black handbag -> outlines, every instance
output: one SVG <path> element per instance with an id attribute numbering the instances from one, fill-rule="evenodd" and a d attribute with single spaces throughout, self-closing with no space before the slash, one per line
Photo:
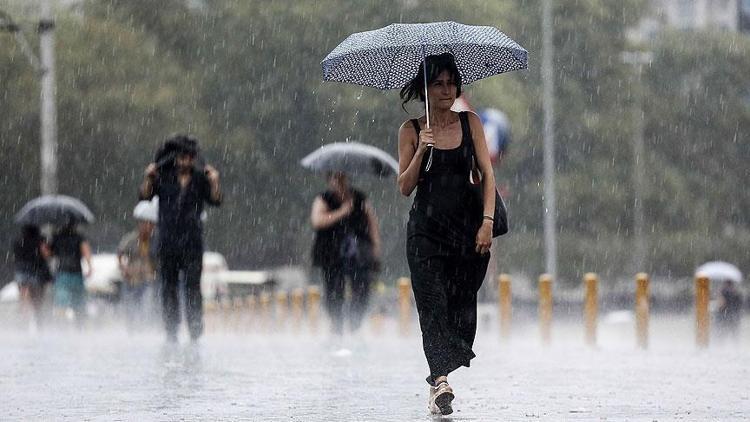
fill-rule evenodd
<path id="1" fill-rule="evenodd" d="M 468 179 L 469 188 L 474 194 L 479 207 L 483 207 L 482 174 L 476 162 L 474 146 L 469 124 L 466 112 L 461 112 L 461 117 L 464 121 L 464 127 L 469 131 L 470 139 L 470 154 L 471 164 Z M 495 206 L 493 218 L 492 237 L 497 237 L 505 234 L 509 232 L 507 209 L 505 203 L 496 188 L 495 190 Z"/>

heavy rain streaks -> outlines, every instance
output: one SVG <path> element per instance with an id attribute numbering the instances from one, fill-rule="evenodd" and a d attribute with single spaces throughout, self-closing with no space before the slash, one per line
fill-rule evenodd
<path id="1" fill-rule="evenodd" d="M 672 420 L 741 420 L 750 410 L 743 357 L 750 346 L 743 275 L 750 271 L 750 197 L 746 186 L 750 176 L 750 14 L 744 1 L 623 1 L 479 0 L 472 2 L 397 0 L 286 2 L 219 0 L 0 0 L 0 233 L 0 329 L 5 345 L 0 371 L 5 399 L 0 412 L 10 420 L 88 419 L 195 420 L 429 420 L 424 341 L 413 292 L 407 244 L 416 195 L 402 196 L 398 174 L 366 175 L 367 163 L 350 170 L 350 185 L 364 193 L 377 219 L 381 239 L 379 261 L 372 263 L 369 304 L 360 329 L 332 335 L 324 272 L 314 265 L 314 201 L 328 190 L 334 172 L 305 169 L 300 160 L 327 144 L 358 143 L 378 148 L 398 162 L 402 124 L 425 113 L 422 101 L 402 106 L 398 91 L 324 81 L 321 61 L 351 34 L 399 23 L 455 22 L 497 28 L 528 51 L 528 69 L 490 77 L 463 86 L 463 105 L 480 115 L 492 108 L 507 116 L 507 143 L 491 158 L 496 186 L 509 209 L 510 233 L 494 239 L 487 275 L 478 292 L 476 359 L 450 376 L 455 395 L 453 420 Z M 144 295 L 142 327 L 129 325 L 125 304 L 137 288 L 128 284 L 117 255 L 142 218 L 134 215 L 145 171 L 166 139 L 188 133 L 200 142 L 198 169 L 211 164 L 219 174 L 222 205 L 190 220 L 201 232 L 205 252 L 200 283 L 206 335 L 192 345 L 189 331 L 181 327 L 177 344 L 166 344 L 155 280 Z M 78 228 L 91 246 L 93 273 L 85 277 L 86 306 L 63 309 L 56 294 L 67 279 L 33 290 L 15 244 L 24 227 L 17 216 L 26 203 L 46 194 L 61 194 L 82 200 L 96 218 Z M 709 261 L 725 261 L 740 269 L 741 279 L 712 275 L 707 299 L 697 267 Z M 598 276 L 595 346 L 586 341 L 586 278 Z M 545 316 L 539 278 L 549 271 L 553 277 L 548 344 L 540 331 Z M 551 5 L 551 78 L 543 72 L 543 6 Z M 639 272 L 648 275 L 647 321 L 636 297 Z M 554 135 L 552 179 L 544 181 L 545 136 Z M 357 311 L 356 286 L 341 289 L 344 316 Z M 41 225 L 41 236 L 50 243 L 64 224 Z M 553 100 L 554 124 L 546 134 L 544 102 Z M 62 273 L 59 254 L 49 260 L 52 280 Z M 549 233 L 555 234 L 556 266 L 549 266 Z M 646 321 L 649 346 L 643 350 L 637 333 Z M 500 275 L 510 277 L 510 296 L 502 297 Z M 503 303 L 511 303 L 510 328 L 503 325 Z M 453 296 L 463 291 L 453 284 L 445 293 Z"/>

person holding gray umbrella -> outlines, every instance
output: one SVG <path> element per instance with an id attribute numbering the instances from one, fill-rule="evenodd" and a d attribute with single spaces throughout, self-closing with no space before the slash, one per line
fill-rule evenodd
<path id="1" fill-rule="evenodd" d="M 45 286 L 52 280 L 47 261 L 50 253 L 48 245 L 38 226 L 26 223 L 21 229 L 21 234 L 13 241 L 13 249 L 15 276 L 15 280 L 19 289 L 21 309 L 22 313 L 26 314 L 27 310 L 31 310 L 30 326 L 33 330 L 41 324 L 42 308 L 44 298 Z"/>
<path id="2" fill-rule="evenodd" d="M 340 170 L 351 170 L 378 176 L 395 174 L 395 161 L 386 153 L 376 148 L 362 145 L 352 147 L 345 144 L 332 144 L 323 147 L 304 158 L 300 164 L 309 169 L 326 172 L 328 190 L 316 196 L 312 206 L 310 220 L 316 235 L 312 253 L 313 265 L 322 269 L 326 308 L 331 320 L 332 331 L 336 336 L 344 333 L 344 316 L 345 286 L 348 278 L 351 287 L 352 297 L 349 305 L 350 329 L 354 332 L 360 327 L 368 305 L 372 271 L 379 269 L 381 253 L 381 242 L 377 218 L 373 207 L 364 193 L 352 187 L 346 172 Z"/>
<path id="3" fill-rule="evenodd" d="M 421 72 L 400 93 L 405 103 L 413 99 L 429 100 L 432 126 L 426 128 L 426 117 L 404 121 L 399 131 L 399 152 L 400 174 L 398 180 L 400 192 L 407 197 L 416 191 L 407 229 L 407 256 L 423 339 L 423 347 L 430 371 L 427 381 L 430 385 L 429 409 L 434 414 L 452 414 L 453 389 L 448 383 L 447 375 L 461 366 L 468 366 L 475 355 L 472 348 L 476 332 L 477 308 L 477 293 L 486 274 L 492 237 L 495 202 L 495 183 L 481 122 L 476 114 L 464 112 L 456 113 L 449 109 L 461 91 L 461 77 L 452 56 L 446 53 L 427 57 L 427 73 Z M 482 173 L 482 199 L 480 202 L 469 184 L 473 161 Z M 421 91 L 426 79 L 427 97 Z"/>
<path id="4" fill-rule="evenodd" d="M 406 196 L 417 190 L 408 225 L 407 256 L 412 274 L 412 283 L 422 330 L 424 351 L 431 371 L 427 379 L 430 386 L 429 410 L 432 414 L 452 414 L 453 390 L 447 382 L 447 374 L 461 366 L 468 366 L 474 354 L 471 349 L 476 329 L 476 293 L 486 272 L 491 238 L 508 232 L 507 215 L 502 198 L 497 194 L 481 122 L 473 113 L 456 113 L 449 110 L 461 90 L 461 85 L 498 74 L 527 68 L 528 52 L 516 42 L 494 27 L 465 25 L 451 21 L 419 24 L 392 24 L 379 29 L 351 34 L 321 61 L 324 80 L 351 83 L 383 89 L 400 89 L 404 104 L 413 99 L 424 101 L 425 114 L 421 119 L 404 122 L 399 131 L 399 189 Z"/>

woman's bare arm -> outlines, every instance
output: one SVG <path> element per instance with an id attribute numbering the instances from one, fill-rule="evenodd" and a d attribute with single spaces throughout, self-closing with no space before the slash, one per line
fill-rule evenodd
<path id="1" fill-rule="evenodd" d="M 322 230 L 330 227 L 351 213 L 353 209 L 353 201 L 351 200 L 346 201 L 342 206 L 335 210 L 331 211 L 324 200 L 319 195 L 314 200 L 311 212 L 311 224 L 314 230 Z"/>
<path id="2" fill-rule="evenodd" d="M 411 195 L 418 182 L 422 159 L 429 144 L 433 144 L 432 131 L 429 129 L 423 129 L 418 140 L 416 132 L 410 121 L 406 121 L 401 126 L 399 130 L 399 170 L 398 183 L 399 191 L 405 196 Z"/>
<path id="3" fill-rule="evenodd" d="M 81 242 L 80 248 L 81 254 L 86 263 L 88 267 L 88 270 L 84 276 L 89 277 L 93 273 L 92 258 L 91 248 L 88 241 Z"/>
<path id="4" fill-rule="evenodd" d="M 378 220 L 374 209 L 369 201 L 367 201 L 365 206 L 365 210 L 368 222 L 368 230 L 369 234 L 373 247 L 373 252 L 374 258 L 379 259 L 382 253 L 381 244 L 381 240 Z"/>

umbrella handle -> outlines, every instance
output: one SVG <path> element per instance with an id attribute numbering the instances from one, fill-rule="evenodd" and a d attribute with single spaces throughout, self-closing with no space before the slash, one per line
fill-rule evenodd
<path id="1" fill-rule="evenodd" d="M 427 69 L 426 62 L 426 56 L 425 47 L 423 43 L 422 47 L 423 59 L 423 77 L 424 83 L 425 105 L 426 128 L 430 128 L 429 100 L 428 95 Z M 430 146 L 429 151 L 428 161 L 424 171 L 429 171 L 431 167 L 433 159 L 433 151 L 434 147 Z"/>
<path id="2" fill-rule="evenodd" d="M 430 126 L 429 103 L 428 92 L 427 71 L 426 60 L 426 55 L 424 45 L 422 45 L 423 61 L 423 73 L 425 101 L 426 125 L 428 129 Z"/>

